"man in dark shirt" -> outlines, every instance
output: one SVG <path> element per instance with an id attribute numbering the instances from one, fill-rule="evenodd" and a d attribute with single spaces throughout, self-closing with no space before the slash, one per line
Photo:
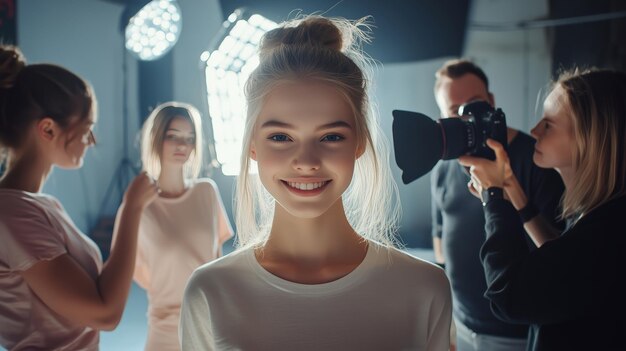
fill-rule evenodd
<path id="1" fill-rule="evenodd" d="M 433 224 L 433 244 L 437 261 L 445 265 L 446 272 L 451 282 L 454 300 L 454 313 L 456 327 L 458 351 L 476 350 L 485 351 L 522 351 L 526 349 L 527 325 L 505 323 L 494 315 L 484 294 L 487 288 L 484 272 L 479 256 L 480 249 L 486 238 L 482 203 L 469 192 L 467 185 L 470 179 L 469 172 L 456 160 L 440 161 L 431 173 L 431 185 Z M 549 219 L 555 219 L 558 213 L 557 209 L 563 190 L 562 180 L 555 171 L 538 168 L 533 162 L 534 140 L 528 135 L 509 127 L 507 135 L 510 163 L 513 172 L 537 208 Z M 445 63 L 437 72 L 434 92 L 442 117 L 459 117 L 458 110 L 461 105 L 472 101 L 483 100 L 495 106 L 494 95 L 488 90 L 488 80 L 484 72 L 475 64 L 466 60 L 453 60 Z M 528 239 L 528 250 L 533 248 L 532 240 Z M 522 221 L 515 224 L 523 228 Z"/>

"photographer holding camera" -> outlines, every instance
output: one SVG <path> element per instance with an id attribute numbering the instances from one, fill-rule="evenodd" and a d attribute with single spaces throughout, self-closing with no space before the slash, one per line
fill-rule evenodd
<path id="1" fill-rule="evenodd" d="M 622 71 L 592 71 L 565 73 L 559 78 L 544 103 L 544 116 L 531 133 L 537 139 L 533 159 L 538 166 L 557 169 L 565 185 L 561 217 L 568 220 L 569 227 L 564 233 L 531 252 L 521 249 L 525 236 L 515 222 L 520 205 L 527 208 L 525 195 L 514 182 L 509 184 L 505 175 L 508 161 L 507 153 L 499 143 L 489 140 L 488 145 L 497 155 L 494 161 L 467 156 L 461 157 L 460 162 L 470 168 L 472 193 L 483 198 L 487 238 L 480 252 L 488 287 L 486 295 L 496 316 L 514 323 L 530 323 L 529 350 L 623 350 L 626 306 L 623 279 L 626 269 L 626 228 L 623 217 L 626 212 L 626 76 Z M 511 200 L 503 199 L 503 189 Z"/>
<path id="2" fill-rule="evenodd" d="M 443 264 L 450 279 L 454 297 L 454 314 L 457 330 L 457 350 L 504 351 L 526 349 L 527 325 L 505 323 L 494 315 L 484 294 L 487 289 L 484 272 L 479 257 L 479 251 L 486 238 L 482 203 L 468 193 L 469 171 L 456 160 L 444 157 L 431 172 L 431 185 L 433 224 L 433 244 L 438 262 Z M 508 179 L 517 179 L 522 191 L 529 195 L 530 202 L 548 219 L 554 221 L 558 213 L 557 208 L 564 186 L 555 171 L 538 168 L 533 162 L 534 140 L 526 134 L 508 127 L 506 133 L 507 147 L 511 163 L 507 170 Z M 458 108 L 473 101 L 484 101 L 495 107 L 494 97 L 488 88 L 488 80 L 481 68 L 468 60 L 454 60 L 446 62 L 437 72 L 434 92 L 442 117 L 460 117 Z M 535 247 L 527 237 L 527 243 L 521 242 L 518 249 L 528 251 Z M 513 217 L 511 225 L 523 232 L 524 228 L 521 220 Z M 542 243 L 534 242 L 538 246 Z"/>

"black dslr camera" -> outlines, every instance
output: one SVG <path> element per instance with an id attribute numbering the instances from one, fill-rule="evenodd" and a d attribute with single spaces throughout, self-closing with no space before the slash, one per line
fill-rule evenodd
<path id="1" fill-rule="evenodd" d="M 402 178 L 404 183 L 407 184 L 429 172 L 439 160 L 455 159 L 463 155 L 471 155 L 494 160 L 496 155 L 486 144 L 486 140 L 490 138 L 500 142 L 506 149 L 507 143 L 507 129 L 505 115 L 500 108 L 495 109 L 485 101 L 476 101 L 464 105 L 459 108 L 460 118 L 443 118 L 436 121 L 421 113 L 397 110 L 393 110 L 393 131 L 394 147 L 396 162 L 403 172 Z"/>

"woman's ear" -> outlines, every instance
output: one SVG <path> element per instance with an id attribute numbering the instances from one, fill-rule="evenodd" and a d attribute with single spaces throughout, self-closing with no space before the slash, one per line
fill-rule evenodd
<path id="1" fill-rule="evenodd" d="M 253 140 L 250 145 L 250 151 L 249 155 L 252 160 L 257 161 L 257 158 L 255 144 Z"/>
<path id="2" fill-rule="evenodd" d="M 365 149 L 365 145 L 361 144 L 357 146 L 356 155 L 356 159 L 360 158 L 364 153 L 366 148 Z"/>
<path id="3" fill-rule="evenodd" d="M 49 141 L 53 140 L 57 136 L 61 133 L 57 124 L 53 119 L 48 117 L 45 117 L 37 122 L 37 135 L 43 139 Z"/>

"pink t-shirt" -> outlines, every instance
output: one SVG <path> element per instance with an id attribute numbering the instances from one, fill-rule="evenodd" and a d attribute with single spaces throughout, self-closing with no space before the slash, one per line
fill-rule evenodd
<path id="1" fill-rule="evenodd" d="M 147 290 L 149 305 L 148 315 L 149 327 L 146 350 L 179 350 L 178 328 L 180 309 L 187 280 L 196 268 L 217 258 L 221 252 L 222 244 L 234 234 L 215 183 L 209 179 L 200 179 L 193 182 L 185 193 L 177 198 L 158 198 L 145 209 L 141 218 L 138 243 L 138 249 L 134 279 L 142 287 Z"/>
<path id="2" fill-rule="evenodd" d="M 0 189 L 0 344 L 10 350 L 29 350 L 33 349 L 60 350 L 98 350 L 99 331 L 74 324 L 49 308 L 30 288 L 20 274 L 40 261 L 51 260 L 63 254 L 70 255 L 95 280 L 102 268 L 102 259 L 98 247 L 76 227 L 59 202 L 52 196 L 8 189 Z"/>

